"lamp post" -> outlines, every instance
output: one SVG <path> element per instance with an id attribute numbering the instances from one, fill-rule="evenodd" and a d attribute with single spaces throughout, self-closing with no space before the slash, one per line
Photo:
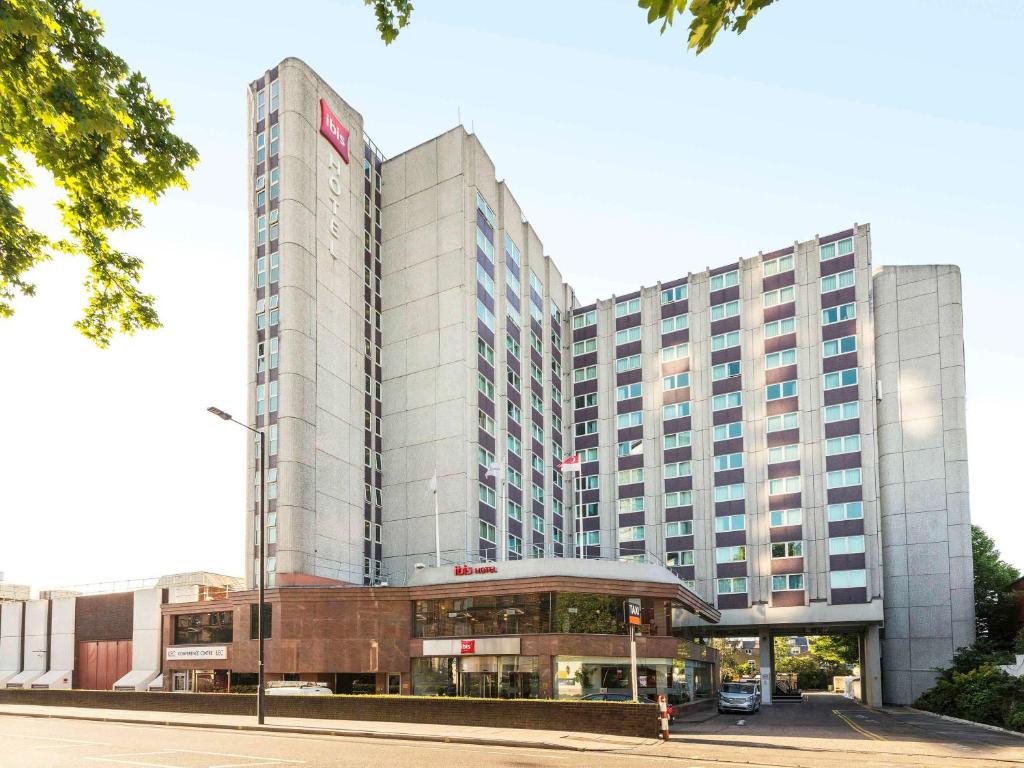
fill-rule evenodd
<path id="1" fill-rule="evenodd" d="M 264 673 L 265 669 L 264 636 L 264 610 L 266 563 L 265 501 L 266 477 L 266 440 L 264 431 L 256 429 L 236 420 L 228 413 L 211 405 L 207 410 L 222 420 L 233 422 L 258 435 L 260 448 L 259 453 L 259 468 L 260 486 L 258 514 L 259 518 L 259 562 L 257 619 L 258 627 L 258 673 L 257 714 L 258 724 L 263 726 L 265 717 L 265 688 Z"/>

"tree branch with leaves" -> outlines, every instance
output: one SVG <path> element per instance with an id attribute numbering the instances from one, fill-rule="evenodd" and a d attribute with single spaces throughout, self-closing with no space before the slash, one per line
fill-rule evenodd
<path id="1" fill-rule="evenodd" d="M 115 332 L 129 333 L 160 326 L 153 297 L 140 290 L 142 260 L 110 245 L 109 234 L 142 226 L 138 200 L 157 201 L 169 188 L 186 188 L 185 172 L 197 164 L 197 149 L 171 132 L 173 113 L 166 102 L 155 97 L 144 77 L 102 44 L 103 27 L 99 17 L 76 0 L 4 0 L 0 5 L 0 276 L 0 317 L 12 316 L 17 295 L 34 296 L 35 286 L 27 276 L 32 268 L 56 254 L 84 256 L 90 261 L 85 284 L 87 301 L 83 316 L 74 325 L 100 347 L 108 346 Z M 33 184 L 23 162 L 25 156 L 50 173 L 63 198 L 57 204 L 65 236 L 53 239 L 25 224 L 23 209 L 14 203 L 14 193 Z"/>

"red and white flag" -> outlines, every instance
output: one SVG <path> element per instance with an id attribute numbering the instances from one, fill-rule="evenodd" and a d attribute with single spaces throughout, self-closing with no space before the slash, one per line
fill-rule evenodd
<path id="1" fill-rule="evenodd" d="M 573 455 L 565 458 L 559 465 L 559 469 L 564 472 L 578 472 L 580 469 L 580 455 Z"/>

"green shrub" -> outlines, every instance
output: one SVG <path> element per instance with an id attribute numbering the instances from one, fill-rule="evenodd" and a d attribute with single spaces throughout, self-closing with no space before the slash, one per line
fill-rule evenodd
<path id="1" fill-rule="evenodd" d="M 945 670 L 933 688 L 925 692 L 914 704 L 918 708 L 958 718 L 1024 731 L 1024 679 L 1011 676 L 992 665 L 983 665 L 965 672 Z"/>

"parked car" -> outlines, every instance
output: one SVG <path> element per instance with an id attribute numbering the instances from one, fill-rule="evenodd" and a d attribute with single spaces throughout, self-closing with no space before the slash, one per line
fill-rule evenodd
<path id="1" fill-rule="evenodd" d="M 593 693 L 581 697 L 581 700 L 588 701 L 606 701 L 627 702 L 632 701 L 632 697 L 628 694 L 622 693 Z M 643 704 L 657 704 L 657 694 L 644 694 L 639 696 L 639 702 Z M 668 705 L 669 722 L 674 722 L 674 711 L 673 706 L 670 702 Z"/>
<path id="2" fill-rule="evenodd" d="M 304 696 L 333 695 L 332 690 L 324 683 L 305 681 L 272 681 L 267 686 L 265 693 L 269 696 Z"/>
<path id="3" fill-rule="evenodd" d="M 719 714 L 728 711 L 755 712 L 759 710 L 760 702 L 757 686 L 752 683 L 731 682 L 722 684 L 719 694 L 718 709 Z"/>

